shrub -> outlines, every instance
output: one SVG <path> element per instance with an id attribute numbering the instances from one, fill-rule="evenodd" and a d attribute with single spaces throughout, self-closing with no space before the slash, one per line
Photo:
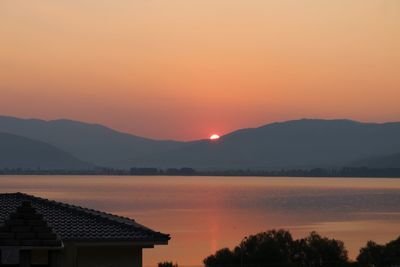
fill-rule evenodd
<path id="1" fill-rule="evenodd" d="M 178 265 L 176 262 L 175 264 L 172 262 L 164 261 L 166 262 L 162 262 L 158 263 L 158 267 L 178 267 Z"/>

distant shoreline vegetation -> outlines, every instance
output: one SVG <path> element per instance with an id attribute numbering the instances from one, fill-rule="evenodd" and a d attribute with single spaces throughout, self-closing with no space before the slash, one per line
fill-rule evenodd
<path id="1" fill-rule="evenodd" d="M 132 168 L 128 170 L 107 168 L 99 168 L 83 170 L 66 170 L 58 169 L 52 170 L 39 168 L 35 169 L 9 168 L 0 169 L 0 175 L 93 175 L 116 176 L 202 176 L 242 176 L 265 177 L 374 177 L 379 178 L 383 177 L 392 178 L 400 178 L 400 168 L 378 168 L 356 167 L 344 167 L 339 169 L 326 169 L 322 168 L 304 169 L 280 170 L 276 170 L 272 171 L 268 170 L 196 170 L 192 168 L 170 168 L 166 169 L 156 168 Z"/>

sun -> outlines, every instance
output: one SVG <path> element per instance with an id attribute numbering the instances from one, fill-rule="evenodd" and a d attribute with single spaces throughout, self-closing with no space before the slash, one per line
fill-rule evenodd
<path id="1" fill-rule="evenodd" d="M 208 138 L 211 140 L 217 140 L 221 137 L 217 134 L 213 134 Z"/>

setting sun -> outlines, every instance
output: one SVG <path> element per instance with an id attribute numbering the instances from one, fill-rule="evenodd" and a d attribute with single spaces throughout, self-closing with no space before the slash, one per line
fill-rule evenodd
<path id="1" fill-rule="evenodd" d="M 212 140 L 216 140 L 220 138 L 221 137 L 217 134 L 212 134 L 209 139 Z"/>

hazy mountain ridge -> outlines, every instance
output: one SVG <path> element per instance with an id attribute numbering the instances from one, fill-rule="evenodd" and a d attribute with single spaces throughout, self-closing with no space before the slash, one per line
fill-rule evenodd
<path id="1" fill-rule="evenodd" d="M 27 169 L 57 169 L 80 170 L 91 169 L 95 167 L 92 164 L 86 163 L 55 147 L 45 143 L 27 138 L 7 133 L 0 132 L 0 168 L 8 168 L 12 169 L 16 168 Z"/>
<path id="2" fill-rule="evenodd" d="M 365 123 L 348 120 L 329 120 L 305 119 L 274 123 L 255 128 L 240 129 L 224 136 L 217 141 L 203 140 L 190 142 L 162 141 L 154 140 L 118 132 L 98 124 L 91 124 L 67 120 L 44 121 L 40 120 L 27 120 L 0 116 L 0 131 L 7 132 L 48 143 L 65 151 L 80 159 L 101 166 L 118 168 L 147 167 L 167 168 L 174 167 L 190 167 L 198 169 L 281 169 L 314 168 L 318 167 L 331 168 L 347 166 L 351 163 L 360 162 L 365 159 L 382 157 L 398 153 L 400 149 L 400 123 Z"/>
<path id="3" fill-rule="evenodd" d="M 255 128 L 242 129 L 224 136 L 216 142 L 204 140 L 195 144 L 189 144 L 168 155 L 158 155 L 141 163 L 145 165 L 157 164 L 154 166 L 190 166 L 195 168 L 252 169 L 289 169 L 323 167 L 327 168 L 340 167 L 360 159 L 375 156 L 386 155 L 400 151 L 400 123 L 363 123 L 347 120 L 320 120 L 305 119 L 271 124 Z"/>
<path id="4" fill-rule="evenodd" d="M 49 121 L 33 119 L 21 119 L 12 117 L 0 116 L 0 131 L 22 136 L 47 143 L 59 148 L 69 153 L 82 160 L 91 162 L 97 165 L 112 167 L 129 167 L 120 163 L 128 160 L 132 160 L 156 153 L 175 148 L 183 144 L 183 142 L 169 141 L 160 141 L 141 137 L 116 131 L 107 127 L 97 124 L 92 124 L 69 120 L 64 119 Z"/>
<path id="5" fill-rule="evenodd" d="M 354 167 L 359 167 L 380 168 L 400 168 L 400 153 L 396 153 L 396 154 L 387 155 L 378 157 L 373 157 L 357 161 L 349 164 L 349 166 Z"/>

